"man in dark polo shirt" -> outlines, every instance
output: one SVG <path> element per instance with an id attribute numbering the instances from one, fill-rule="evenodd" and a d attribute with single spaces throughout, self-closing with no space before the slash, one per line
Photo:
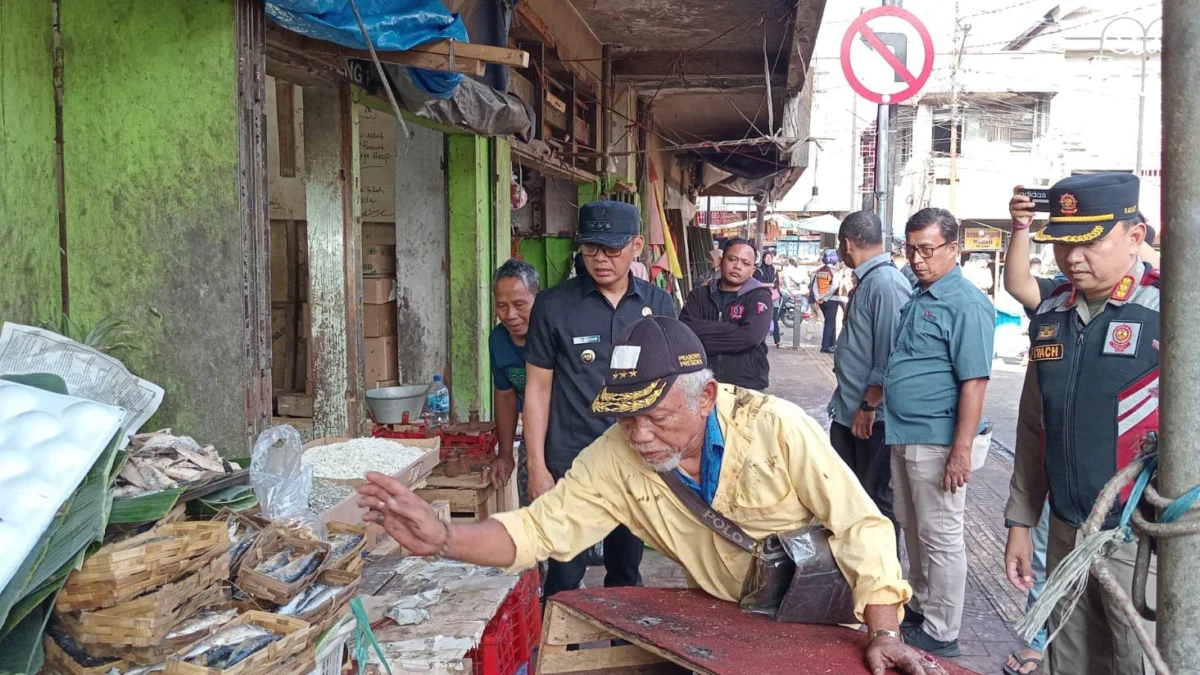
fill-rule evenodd
<path id="1" fill-rule="evenodd" d="M 577 241 L 587 272 L 539 293 L 530 318 L 530 330 L 525 349 L 527 381 L 523 414 L 530 496 L 534 499 L 549 491 L 568 471 L 577 455 L 616 422 L 613 418 L 593 416 L 591 404 L 604 385 L 614 339 L 629 325 L 647 316 L 675 316 L 674 304 L 664 291 L 631 275 L 629 267 L 644 246 L 637 207 L 621 202 L 600 201 L 586 204 L 580 208 Z M 622 525 L 604 539 L 605 587 L 639 585 L 643 544 Z M 586 559 L 582 555 L 567 563 L 550 560 L 544 596 L 578 587 L 586 571 Z"/>

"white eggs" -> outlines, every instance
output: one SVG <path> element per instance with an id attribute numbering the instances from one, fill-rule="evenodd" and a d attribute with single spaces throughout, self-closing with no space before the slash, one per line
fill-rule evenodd
<path id="1" fill-rule="evenodd" d="M 37 404 L 36 396 L 27 389 L 13 384 L 0 385 L 0 424 L 23 413 L 34 409 Z"/>
<path id="2" fill-rule="evenodd" d="M 67 434 L 73 439 L 82 443 L 107 443 L 115 431 L 114 424 L 114 409 L 89 401 L 85 401 L 70 405 L 61 414 L 62 422 Z"/>
<path id="3" fill-rule="evenodd" d="M 62 430 L 62 425 L 57 417 L 49 413 L 36 410 L 32 410 L 23 413 L 5 423 L 7 427 L 11 445 L 20 448 L 28 448 L 59 435 Z"/>
<path id="4" fill-rule="evenodd" d="M 40 474 L 51 479 L 64 472 L 73 474 L 79 470 L 87 471 L 94 462 L 94 457 L 80 445 L 64 436 L 48 440 L 38 444 L 30 450 L 31 454 L 37 458 L 37 467 Z"/>
<path id="5" fill-rule="evenodd" d="M 26 474 L 32 467 L 32 462 L 29 456 L 17 450 L 6 450 L 0 447 L 0 482 L 19 476 Z M 0 494 L 0 498 L 4 497 Z"/>

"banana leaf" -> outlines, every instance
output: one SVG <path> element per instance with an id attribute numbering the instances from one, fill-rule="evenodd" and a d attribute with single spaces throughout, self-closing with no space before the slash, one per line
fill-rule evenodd
<path id="1" fill-rule="evenodd" d="M 249 509 L 258 504 L 257 496 L 250 485 L 238 485 L 226 488 L 188 503 L 188 511 L 190 515 L 207 516 L 215 515 L 225 508 L 235 512 Z"/>
<path id="2" fill-rule="evenodd" d="M 48 598 L 13 629 L 3 642 L 4 648 L 0 650 L 0 675 L 25 675 L 31 673 L 38 673 L 42 668 L 44 657 L 42 636 L 52 611 L 54 599 Z"/>
<path id="3" fill-rule="evenodd" d="M 174 508 L 186 488 L 178 487 L 126 498 L 117 499 L 113 501 L 109 522 L 113 524 L 132 524 L 148 522 L 158 520 L 164 517 Z"/>

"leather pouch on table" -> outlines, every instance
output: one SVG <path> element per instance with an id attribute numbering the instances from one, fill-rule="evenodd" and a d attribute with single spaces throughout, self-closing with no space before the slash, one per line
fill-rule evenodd
<path id="1" fill-rule="evenodd" d="M 856 623 L 852 590 L 837 564 L 829 544 L 830 531 L 820 524 L 769 536 L 761 541 L 754 540 L 736 524 L 704 503 L 696 493 L 683 484 L 676 470 L 659 474 L 682 503 L 710 529 L 753 556 L 751 565 L 743 582 L 740 607 L 744 613 L 764 615 L 781 622 L 818 624 L 839 624 Z"/>

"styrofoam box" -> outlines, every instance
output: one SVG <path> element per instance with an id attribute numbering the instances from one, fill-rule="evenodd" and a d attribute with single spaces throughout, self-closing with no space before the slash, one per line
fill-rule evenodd
<path id="1" fill-rule="evenodd" d="M 125 414 L 123 409 L 75 397 L 56 394 L 24 385 L 0 380 L 0 590 L 5 587 L 49 525 L 58 509 L 77 488 L 118 430 Z"/>

